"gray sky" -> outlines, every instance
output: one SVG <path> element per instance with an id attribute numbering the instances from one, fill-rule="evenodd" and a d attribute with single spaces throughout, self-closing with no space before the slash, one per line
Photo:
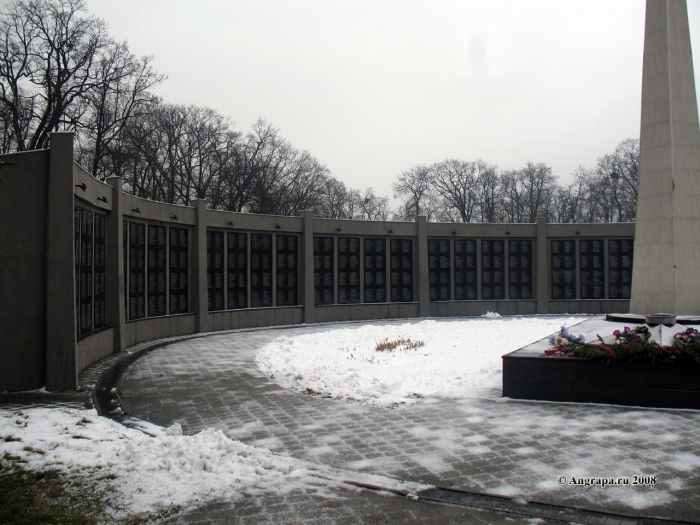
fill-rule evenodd
<path id="1" fill-rule="evenodd" d="M 623 140 L 639 136 L 645 0 L 372 0 L 200 0 L 87 0 L 89 11 L 106 20 L 115 39 L 127 40 L 133 53 L 153 55 L 155 68 L 169 77 L 156 91 L 168 102 L 209 106 L 230 117 L 245 132 L 260 116 L 270 122 L 298 149 L 307 149 L 337 177 L 351 187 L 373 186 L 379 194 L 391 196 L 391 184 L 401 172 L 416 164 L 429 164 L 449 158 L 484 160 L 505 169 L 519 168 L 528 160 L 548 163 L 564 183 L 578 165 L 589 167 Z M 700 87 L 700 0 L 687 0 L 697 83 Z"/>

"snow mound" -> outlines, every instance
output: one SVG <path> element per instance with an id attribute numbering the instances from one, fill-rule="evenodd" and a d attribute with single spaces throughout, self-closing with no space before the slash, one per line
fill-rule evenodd
<path id="1" fill-rule="evenodd" d="M 32 408 L 19 411 L 0 410 L 0 438 L 12 437 L 11 441 L 1 441 L 0 452 L 21 457 L 32 471 L 54 468 L 67 472 L 99 472 L 100 482 L 111 486 L 116 496 L 114 516 L 119 517 L 133 513 L 156 512 L 171 505 L 178 505 L 186 508 L 208 500 L 223 498 L 232 501 L 244 496 L 270 491 L 285 493 L 295 490 L 312 490 L 321 494 L 335 482 L 325 482 L 312 475 L 305 464 L 294 459 L 277 456 L 268 450 L 243 444 L 226 436 L 221 430 L 207 429 L 194 435 L 183 435 L 181 426 L 177 423 L 165 430 L 145 422 L 141 426 L 151 426 L 151 436 L 140 431 L 124 427 L 89 410 Z"/>
<path id="2" fill-rule="evenodd" d="M 532 318 L 449 320 L 427 320 L 417 323 L 382 325 L 371 325 L 279 338 L 258 350 L 256 360 L 259 370 L 283 387 L 310 394 L 353 400 L 380 406 L 392 406 L 405 403 L 413 403 L 426 396 L 460 397 L 488 396 L 501 385 L 501 356 L 557 331 L 561 325 L 571 326 L 584 319 L 570 318 Z M 397 343 L 394 349 L 377 350 L 378 343 L 385 349 L 392 342 Z"/>

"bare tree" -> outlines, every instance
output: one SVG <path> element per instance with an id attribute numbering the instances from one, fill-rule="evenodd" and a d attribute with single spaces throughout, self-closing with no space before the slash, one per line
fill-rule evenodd
<path id="1" fill-rule="evenodd" d="M 139 59 L 130 53 L 126 43 L 110 43 L 100 54 L 95 67 L 96 73 L 96 85 L 82 97 L 81 101 L 85 108 L 84 116 L 76 123 L 79 131 L 78 161 L 89 168 L 94 176 L 101 179 L 119 169 L 113 164 L 120 156 L 112 154 L 121 149 L 125 127 L 132 118 L 138 118 L 153 109 L 157 99 L 148 91 L 166 77 L 157 73 L 150 65 L 152 57 L 143 57 Z"/>
<path id="2" fill-rule="evenodd" d="M 365 191 L 355 190 L 350 190 L 348 202 L 348 218 L 362 220 L 387 220 L 389 213 L 388 205 L 390 200 L 386 197 L 380 197 L 375 194 L 373 188 L 365 188 Z"/>
<path id="3" fill-rule="evenodd" d="M 9 4 L 0 21 L 0 102 L 9 114 L 9 129 L 14 147 L 21 151 L 48 147 L 49 133 L 62 129 L 74 130 L 84 108 L 80 103 L 82 97 L 95 87 L 97 81 L 96 62 L 101 52 L 110 43 L 104 22 L 92 16 L 85 16 L 85 3 L 81 0 L 17 0 Z"/>
<path id="4" fill-rule="evenodd" d="M 394 197 L 405 199 L 397 215 L 402 220 L 410 221 L 415 219 L 415 217 L 421 215 L 425 216 L 430 220 L 434 217 L 436 210 L 436 197 L 432 181 L 432 170 L 428 167 L 423 165 L 419 165 L 411 168 L 400 175 L 397 182 L 392 185 L 394 193 Z"/>
<path id="5" fill-rule="evenodd" d="M 605 155 L 598 159 L 596 174 L 600 189 L 606 190 L 601 196 L 606 204 L 605 218 L 612 222 L 621 222 L 634 221 L 636 216 L 636 205 L 639 170 L 639 141 L 635 139 L 627 139 L 619 144 L 613 153 Z"/>

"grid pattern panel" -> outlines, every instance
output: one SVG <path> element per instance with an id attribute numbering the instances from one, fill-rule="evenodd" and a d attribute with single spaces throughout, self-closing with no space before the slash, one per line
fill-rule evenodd
<path id="1" fill-rule="evenodd" d="M 94 330 L 105 327 L 106 323 L 106 215 L 95 213 L 94 232 L 94 256 L 93 260 L 94 264 L 94 317 L 93 328 Z"/>
<path id="2" fill-rule="evenodd" d="M 431 301 L 446 301 L 451 299 L 451 252 L 450 241 L 445 239 L 430 239 L 428 243 L 429 269 L 429 296 Z"/>
<path id="3" fill-rule="evenodd" d="M 228 309 L 238 309 L 247 308 L 248 304 L 247 285 L 247 271 L 248 267 L 247 244 L 247 234 L 243 233 L 228 233 Z"/>
<path id="4" fill-rule="evenodd" d="M 505 299 L 505 240 L 482 240 L 482 300 L 498 300 Z"/>
<path id="5" fill-rule="evenodd" d="M 360 302 L 360 238 L 338 238 L 338 291 L 340 304 L 356 303 Z"/>
<path id="6" fill-rule="evenodd" d="M 333 294 L 334 290 L 334 276 L 333 272 L 334 262 L 334 237 L 314 237 L 313 243 L 314 257 L 314 300 L 316 305 L 323 305 L 332 304 L 334 300 Z"/>
<path id="7" fill-rule="evenodd" d="M 213 311 L 223 310 L 225 306 L 224 303 L 224 236 L 223 232 L 217 231 L 207 231 L 207 266 L 208 310 Z"/>
<path id="8" fill-rule="evenodd" d="M 579 263 L 580 273 L 580 291 L 581 299 L 605 299 L 605 293 L 604 249 L 604 240 L 580 240 L 580 247 Z"/>
<path id="9" fill-rule="evenodd" d="M 170 227 L 170 258 L 169 262 L 170 276 L 169 288 L 170 298 L 170 302 L 169 306 L 171 314 L 187 313 L 188 309 L 188 265 L 189 260 L 188 243 L 188 230 L 185 228 L 174 228 Z"/>
<path id="10" fill-rule="evenodd" d="M 364 303 L 379 303 L 386 302 L 386 240 L 382 238 L 364 238 Z"/>
<path id="11" fill-rule="evenodd" d="M 413 240 L 409 239 L 392 239 L 390 244 L 391 260 L 391 302 L 409 302 L 413 301 Z"/>
<path id="12" fill-rule="evenodd" d="M 276 290 L 277 298 L 276 302 L 277 306 L 293 306 L 298 304 L 298 237 L 295 235 L 280 235 L 278 234 L 276 238 L 277 244 L 277 253 L 276 257 L 277 275 Z"/>
<path id="13" fill-rule="evenodd" d="M 251 306 L 255 308 L 258 307 L 272 307 L 272 234 L 251 234 Z"/>
<path id="14" fill-rule="evenodd" d="M 630 299 L 633 256 L 634 240 L 632 239 L 609 240 L 609 280 L 610 286 L 609 299 Z"/>
<path id="15" fill-rule="evenodd" d="M 509 256 L 509 299 L 532 299 L 533 295 L 532 284 L 532 240 L 508 240 Z"/>
<path id="16" fill-rule="evenodd" d="M 146 289 L 145 286 L 146 276 L 145 272 L 146 246 L 146 233 L 145 224 L 133 222 L 129 222 L 129 313 L 129 319 L 137 319 L 146 317 L 145 298 Z"/>
<path id="17" fill-rule="evenodd" d="M 166 228 L 161 226 L 156 226 L 148 225 L 148 232 L 148 316 L 159 316 L 166 315 L 166 311 L 167 307 L 166 302 L 167 297 L 166 278 Z"/>
<path id="18" fill-rule="evenodd" d="M 553 240 L 551 244 L 551 263 L 552 273 L 551 277 L 552 287 L 552 299 L 576 299 L 576 244 L 574 240 Z"/>
<path id="19" fill-rule="evenodd" d="M 477 290 L 477 240 L 456 239 L 454 248 L 455 256 L 455 300 L 474 300 L 478 299 Z"/>

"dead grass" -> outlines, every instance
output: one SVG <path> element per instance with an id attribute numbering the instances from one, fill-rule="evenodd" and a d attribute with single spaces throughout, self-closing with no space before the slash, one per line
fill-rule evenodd
<path id="1" fill-rule="evenodd" d="M 386 338 L 376 343 L 375 350 L 380 351 L 392 351 L 400 347 L 405 350 L 415 349 L 421 347 L 425 345 L 425 342 L 418 340 L 413 341 L 409 338 L 401 338 L 390 340 Z"/>

